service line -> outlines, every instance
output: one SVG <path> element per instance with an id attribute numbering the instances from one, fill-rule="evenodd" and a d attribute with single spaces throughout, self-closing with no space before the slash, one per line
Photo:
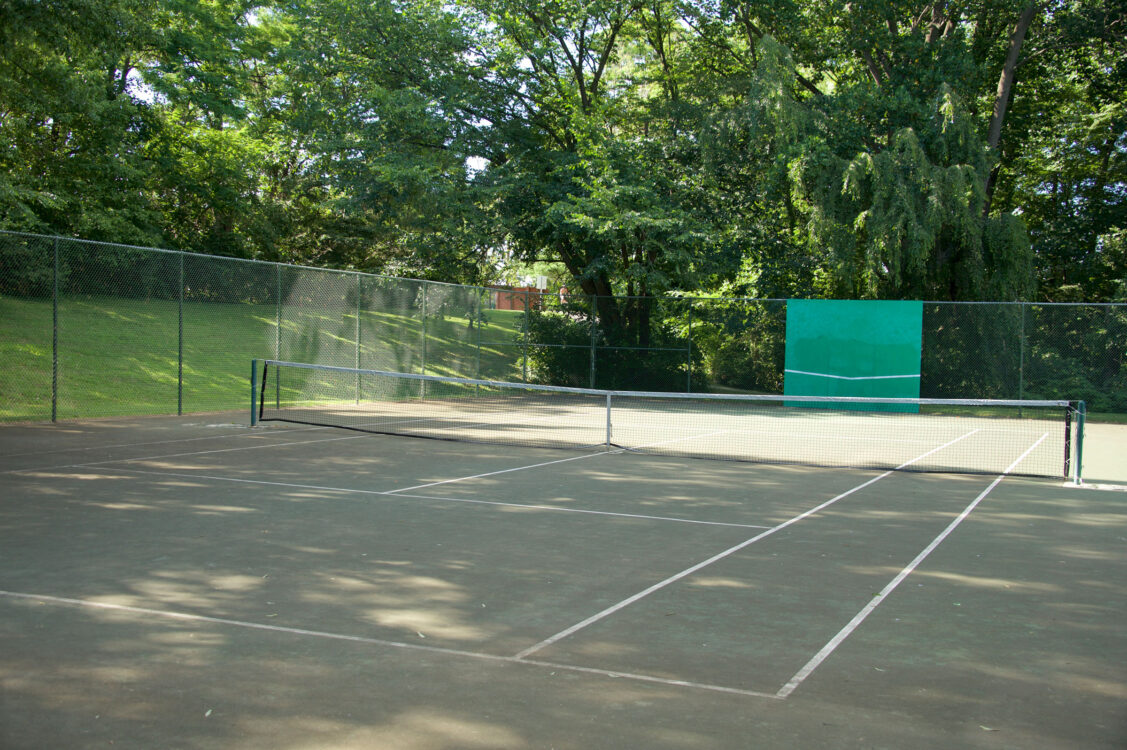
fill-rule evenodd
<path id="1" fill-rule="evenodd" d="M 440 503 L 468 504 L 541 511 L 591 515 L 709 526 L 764 529 L 769 527 L 758 524 L 700 520 L 696 519 L 598 510 L 525 503 L 517 503 L 466 498 L 415 494 L 403 494 L 402 490 L 384 491 L 282 482 L 176 472 L 160 472 L 117 467 L 114 471 L 148 476 L 185 478 L 203 481 L 226 482 L 276 487 L 299 490 L 425 500 Z"/>
<path id="2" fill-rule="evenodd" d="M 588 627 L 656 592 L 783 529 L 788 527 L 887 477 L 897 471 L 907 467 L 980 431 L 975 429 L 902 464 L 895 469 L 887 471 L 856 486 L 767 530 L 671 576 L 521 651 L 515 655 L 515 659 L 523 659 Z"/>

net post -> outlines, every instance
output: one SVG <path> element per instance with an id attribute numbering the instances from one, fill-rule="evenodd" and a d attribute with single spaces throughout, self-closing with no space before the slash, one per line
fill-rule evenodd
<path id="1" fill-rule="evenodd" d="M 267 375 L 269 367 L 269 359 L 263 363 L 263 368 L 259 403 L 258 408 L 258 416 L 260 422 L 264 415 L 266 395 L 268 384 L 267 379 Z M 280 383 L 280 367 L 275 367 L 275 408 L 280 410 L 280 394 L 281 390 Z"/>
<path id="2" fill-rule="evenodd" d="M 1084 433 L 1086 417 L 1086 402 L 1082 400 L 1078 402 L 1077 417 L 1076 454 L 1074 473 L 1074 483 L 1078 485 L 1082 483 L 1083 449 Z"/>
<path id="3" fill-rule="evenodd" d="M 258 415 L 257 402 L 258 393 L 257 382 L 257 359 L 252 359 L 251 364 L 251 427 L 257 426 Z"/>
<path id="4" fill-rule="evenodd" d="M 1072 439 L 1072 418 L 1073 406 L 1072 402 L 1068 402 L 1065 407 L 1065 424 L 1064 447 L 1064 462 L 1063 477 L 1067 480 L 1071 473 Z"/>
<path id="5" fill-rule="evenodd" d="M 612 394 L 608 391 L 606 395 L 606 434 L 605 447 L 608 452 L 611 450 L 612 440 L 612 423 L 611 414 Z"/>

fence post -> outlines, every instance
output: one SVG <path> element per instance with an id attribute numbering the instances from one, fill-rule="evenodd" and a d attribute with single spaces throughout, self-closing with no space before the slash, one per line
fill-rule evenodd
<path id="1" fill-rule="evenodd" d="M 422 351 L 421 374 L 425 375 L 427 368 L 427 302 L 428 296 L 427 292 L 428 286 L 426 282 L 422 282 Z M 427 380 L 420 381 L 421 391 L 421 397 L 426 398 Z"/>
<path id="2" fill-rule="evenodd" d="M 361 365 L 361 304 L 363 287 L 362 276 L 356 273 L 356 305 L 355 309 L 356 313 L 355 329 L 356 347 L 354 366 L 357 370 L 356 377 L 356 404 L 359 404 L 361 400 L 361 376 L 359 372 Z"/>
<path id="3" fill-rule="evenodd" d="M 686 392 L 691 394 L 692 390 L 692 333 L 693 311 L 693 299 L 688 300 L 688 318 L 687 341 L 687 363 L 686 386 Z"/>
<path id="4" fill-rule="evenodd" d="M 1021 314 L 1020 329 L 1019 354 L 1019 385 L 1018 400 L 1023 399 L 1024 389 L 1024 375 L 1025 343 L 1026 341 L 1025 328 L 1026 302 L 1022 301 L 1020 305 Z"/>
<path id="5" fill-rule="evenodd" d="M 594 389 L 596 385 L 597 334 L 597 297 L 593 295 L 590 299 L 590 316 L 591 321 L 590 330 L 590 359 L 589 388 Z"/>
<path id="6" fill-rule="evenodd" d="M 275 340 L 275 360 L 281 360 L 280 346 L 281 332 L 282 288 L 282 264 L 275 263 L 276 275 L 276 317 Z M 280 394 L 279 369 L 275 367 L 275 408 L 280 408 Z M 265 388 L 267 375 L 264 369 L 263 378 L 263 387 Z"/>
<path id="7" fill-rule="evenodd" d="M 528 383 L 528 354 L 529 332 L 529 317 L 530 311 L 529 298 L 529 294 L 526 290 L 522 295 L 524 300 L 523 336 L 522 355 L 522 382 Z"/>
<path id="8" fill-rule="evenodd" d="M 276 314 L 275 345 L 274 356 L 275 360 L 281 360 L 280 346 L 281 328 L 281 310 L 282 302 L 281 298 L 282 292 L 282 264 L 275 264 L 276 274 Z"/>
<path id="9" fill-rule="evenodd" d="M 481 328 L 483 324 L 484 318 L 483 302 L 485 294 L 484 286 L 476 289 L 474 313 L 474 325 L 476 333 L 475 342 L 476 346 L 475 355 L 475 378 L 480 380 L 481 376 L 480 368 L 481 362 Z"/>
<path id="10" fill-rule="evenodd" d="M 183 372 L 184 350 L 184 326 L 183 315 L 185 284 L 185 256 L 182 250 L 179 254 L 179 289 L 178 312 L 178 390 L 177 398 L 178 404 L 177 416 L 183 415 Z"/>
<path id="11" fill-rule="evenodd" d="M 54 424 L 57 420 L 58 382 L 58 318 L 59 296 L 59 240 L 57 236 L 53 243 L 53 290 L 52 297 L 53 303 L 52 308 L 53 312 L 52 335 L 52 371 L 51 394 L 51 420 Z"/>

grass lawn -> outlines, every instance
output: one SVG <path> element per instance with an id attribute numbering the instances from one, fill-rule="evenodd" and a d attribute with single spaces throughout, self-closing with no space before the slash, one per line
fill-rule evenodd
<path id="1" fill-rule="evenodd" d="M 179 397 L 183 413 L 249 409 L 250 359 L 274 358 L 279 344 L 281 359 L 354 366 L 357 358 L 355 314 L 337 315 L 282 305 L 280 333 L 276 305 L 185 302 L 183 309 L 183 372 L 179 372 L 181 322 L 178 301 L 88 297 L 60 299 L 58 334 L 58 419 L 177 413 Z M 51 418 L 52 348 L 52 301 L 0 296 L 0 421 L 43 421 Z M 519 342 L 519 312 L 486 310 L 480 331 L 464 316 L 427 317 L 425 344 L 426 373 L 512 379 L 521 376 L 518 346 L 478 346 L 478 342 Z M 423 320 L 402 314 L 364 310 L 360 316 L 360 366 L 368 368 L 421 373 L 424 356 Z"/>

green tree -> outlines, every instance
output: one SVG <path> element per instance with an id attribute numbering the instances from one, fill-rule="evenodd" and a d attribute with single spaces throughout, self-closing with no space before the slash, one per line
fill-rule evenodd
<path id="1" fill-rule="evenodd" d="M 255 4 L 241 0 L 165 0 L 154 11 L 141 75 L 154 101 L 154 127 L 144 153 L 153 165 L 150 190 L 164 219 L 165 237 L 170 244 L 215 254 L 242 256 L 258 255 L 259 172 L 263 147 L 253 108 L 252 74 L 264 64 L 265 44 L 255 19 Z"/>
<path id="2" fill-rule="evenodd" d="M 131 96 L 132 77 L 148 27 L 146 21 L 151 6 L 143 0 L 5 0 L 0 3 L 0 165 L 0 227 L 43 232 L 59 232 L 97 239 L 139 243 L 159 241 L 160 216 L 152 207 L 145 188 L 146 165 L 141 151 L 153 123 L 146 108 Z"/>
<path id="3" fill-rule="evenodd" d="M 1007 153 L 997 179 L 996 203 L 1019 212 L 1028 225 L 1037 257 L 1039 296 L 1049 301 L 1116 299 L 1127 279 L 1127 257 L 1123 253 L 1122 236 L 1127 227 L 1127 43 L 1127 8 L 1120 2 L 1087 0 L 1050 5 L 1052 21 L 1035 30 L 1017 68 L 1019 84 L 1037 94 L 1016 100 L 1011 115 L 1013 137 L 1003 145 Z"/>
<path id="4" fill-rule="evenodd" d="M 733 80 L 744 80 L 750 70 L 749 96 L 742 107 L 775 124 L 754 123 L 726 137 L 771 145 L 760 157 L 742 150 L 750 165 L 736 170 L 750 181 L 766 178 L 793 231 L 784 246 L 800 242 L 811 262 L 795 264 L 802 273 L 812 263 L 816 293 L 838 296 L 962 299 L 1023 297 L 1032 291 L 1032 256 L 1025 225 L 1009 211 L 991 203 L 1013 91 L 1017 58 L 1039 6 L 959 5 L 898 2 L 874 5 L 818 3 L 806 6 L 726 4 L 711 9 L 713 31 L 707 40 L 725 56 L 749 58 L 744 66 L 731 65 Z"/>
<path id="5" fill-rule="evenodd" d="M 0 0 L 0 226 L 451 280 L 484 281 L 501 249 L 522 261 L 560 261 L 583 293 L 599 297 L 601 323 L 627 342 L 644 342 L 662 323 L 651 319 L 654 297 L 673 291 L 782 296 L 818 295 L 960 299 L 1029 297 L 1107 299 L 1124 284 L 1125 110 L 1124 8 L 1119 0 L 895 0 L 885 3 L 706 0 L 374 0 Z"/>
<path id="6" fill-rule="evenodd" d="M 681 98 L 682 74 L 677 58 L 681 49 L 672 3 L 608 0 L 544 3 L 515 0 L 480 4 L 496 30 L 493 72 L 499 110 L 490 116 L 488 184 L 496 196 L 495 209 L 514 249 L 523 260 L 559 259 L 584 294 L 595 298 L 604 335 L 616 343 L 647 345 L 654 330 L 653 296 L 671 290 L 694 286 L 697 269 L 711 242 L 711 224 L 696 210 L 697 149 L 684 147 L 695 136 L 695 122 L 684 113 Z"/>
<path id="7" fill-rule="evenodd" d="M 264 20 L 280 37 L 275 77 L 263 102 L 263 117 L 280 134 L 286 150 L 272 157 L 274 174 L 286 177 L 283 194 L 315 196 L 322 208 L 317 239 L 304 238 L 293 254 L 327 264 L 455 280 L 476 280 L 488 245 L 489 228 L 479 207 L 478 189 L 467 161 L 473 152 L 477 128 L 467 93 L 473 86 L 475 18 L 449 4 L 430 1 L 407 4 L 348 0 L 295 0 L 279 3 Z"/>

